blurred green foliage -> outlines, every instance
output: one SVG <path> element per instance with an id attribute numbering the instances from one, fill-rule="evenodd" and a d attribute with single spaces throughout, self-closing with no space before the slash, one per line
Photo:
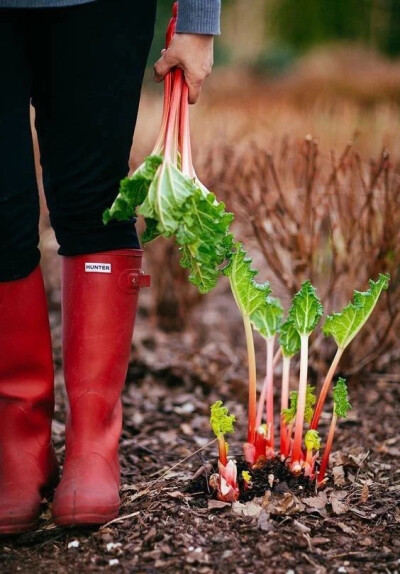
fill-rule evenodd
<path id="1" fill-rule="evenodd" d="M 299 1 L 287 0 L 275 0 L 272 4 L 272 8 L 267 12 L 274 34 L 277 38 L 293 48 L 303 51 L 317 45 L 338 40 L 353 41 L 358 41 L 392 56 L 400 55 L 400 0 L 303 0 Z"/>

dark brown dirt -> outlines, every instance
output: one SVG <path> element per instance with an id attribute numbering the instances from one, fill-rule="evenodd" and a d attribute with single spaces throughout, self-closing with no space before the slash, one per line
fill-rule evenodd
<path id="1" fill-rule="evenodd" d="M 122 483 L 120 519 L 99 529 L 58 529 L 51 521 L 51 504 L 44 503 L 39 526 L 36 532 L 0 540 L 0 571 L 4 574 L 17 572 L 54 573 L 111 571 L 149 574 L 190 573 L 209 574 L 214 572 L 246 574 L 271 573 L 400 573 L 400 391 L 397 376 L 375 374 L 351 383 L 350 390 L 353 410 L 348 420 L 340 423 L 334 446 L 335 483 L 332 478 L 324 492 L 301 494 L 294 482 L 280 481 L 281 487 L 266 495 L 258 482 L 258 497 L 251 502 L 234 507 L 218 503 L 209 494 L 189 492 L 187 488 L 192 475 L 202 467 L 209 473 L 216 456 L 216 445 L 205 446 L 212 438 L 208 423 L 209 405 L 217 399 L 223 400 L 238 419 L 237 432 L 231 443 L 231 453 L 240 458 L 245 424 L 246 364 L 241 351 L 233 353 L 221 334 L 199 347 L 202 332 L 168 335 L 148 329 L 145 317 L 139 317 L 128 380 L 123 397 L 125 420 L 121 441 Z M 60 363 L 59 317 L 56 311 L 52 319 L 57 371 L 57 407 L 54 434 L 59 456 L 63 457 L 64 401 Z M 167 470 L 204 446 L 204 448 L 166 474 Z M 327 431 L 329 415 L 322 418 L 322 435 Z"/>

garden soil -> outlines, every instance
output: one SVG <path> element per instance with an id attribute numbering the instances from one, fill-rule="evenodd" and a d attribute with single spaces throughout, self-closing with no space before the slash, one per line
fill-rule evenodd
<path id="1" fill-rule="evenodd" d="M 153 574 L 209 574 L 213 573 L 262 574 L 342 573 L 359 574 L 400 572 L 400 389 L 398 375 L 370 373 L 350 379 L 350 398 L 354 407 L 347 421 L 340 422 L 334 444 L 329 479 L 325 489 L 319 491 L 287 480 L 273 469 L 266 477 L 265 489 L 257 487 L 257 496 L 232 505 L 217 501 L 207 489 L 208 478 L 215 469 L 217 449 L 208 425 L 209 405 L 221 398 L 238 419 L 237 432 L 230 442 L 230 455 L 240 457 L 246 422 L 246 362 L 244 345 L 234 348 L 231 342 L 239 341 L 239 321 L 213 334 L 209 327 L 215 320 L 203 306 L 196 329 L 182 333 L 164 333 L 151 326 L 143 309 L 138 321 L 128 377 L 123 397 L 124 425 L 121 442 L 122 485 L 121 489 L 122 505 L 118 519 L 98 529 L 57 528 L 51 520 L 51 501 L 43 501 L 43 510 L 36 532 L 0 539 L 0 573 L 31 572 L 37 573 L 114 572 Z M 55 304 L 52 314 L 53 339 L 55 352 L 57 405 L 54 427 L 55 444 L 61 462 L 64 454 L 63 440 L 65 411 L 61 357 L 59 308 Z M 322 419 L 321 435 L 326 436 L 330 419 L 329 404 Z M 220 311 L 226 317 L 221 299 Z"/>

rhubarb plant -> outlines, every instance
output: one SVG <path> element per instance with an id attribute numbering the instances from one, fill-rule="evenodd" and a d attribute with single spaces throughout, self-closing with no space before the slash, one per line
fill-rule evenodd
<path id="1" fill-rule="evenodd" d="M 220 267 L 228 258 L 233 248 L 233 236 L 229 231 L 234 215 L 225 211 L 225 205 L 216 199 L 197 178 L 192 161 L 189 121 L 188 89 L 181 69 L 175 68 L 167 75 L 164 82 L 164 98 L 163 113 L 160 132 L 152 152 L 135 172 L 121 182 L 119 193 L 112 206 L 104 213 L 103 218 L 105 225 L 112 219 L 129 220 L 138 215 L 144 216 L 146 228 L 141 238 L 142 243 L 147 243 L 159 237 L 174 237 L 181 255 L 180 264 L 189 270 L 189 279 L 202 293 L 206 293 L 216 286 L 220 273 Z M 171 20 L 167 34 L 167 45 L 174 33 L 176 21 L 175 15 Z"/>
<path id="2" fill-rule="evenodd" d="M 228 445 L 225 439 L 225 435 L 234 432 L 234 425 L 235 419 L 234 415 L 230 415 L 227 408 L 223 406 L 222 401 L 216 401 L 210 408 L 211 412 L 210 419 L 210 424 L 218 442 L 219 459 L 218 461 L 219 475 L 217 481 L 217 486 L 218 498 L 225 501 L 232 502 L 238 499 L 239 493 L 237 478 L 237 470 L 236 463 L 232 460 L 228 460 Z"/>
<path id="3" fill-rule="evenodd" d="M 224 267 L 223 272 L 229 279 L 232 293 L 242 316 L 245 331 L 248 361 L 248 374 L 249 378 L 248 397 L 248 423 L 247 442 L 244 447 L 245 455 L 246 460 L 251 463 L 255 462 L 256 440 L 256 411 L 257 407 L 256 366 L 254 343 L 251 322 L 251 318 L 257 310 L 267 305 L 267 298 L 270 292 L 269 282 L 258 284 L 254 279 L 258 272 L 251 267 L 252 259 L 245 256 L 246 254 L 241 243 L 235 243 L 235 251 L 231 255 L 229 263 Z"/>
<path id="4" fill-rule="evenodd" d="M 276 337 L 282 322 L 283 312 L 283 308 L 279 300 L 273 297 L 267 297 L 265 304 L 257 308 L 250 318 L 254 328 L 262 335 L 266 342 L 266 374 L 259 399 L 256 417 L 256 428 L 261 427 L 264 409 L 266 413 L 266 437 L 265 452 L 262 453 L 267 459 L 275 457 L 274 446 L 274 405 L 273 401 L 274 391 L 273 383 L 274 367 L 274 346 Z M 256 462 L 258 457 L 256 452 Z"/>
<path id="5" fill-rule="evenodd" d="M 297 410 L 291 460 L 291 465 L 293 472 L 300 472 L 301 470 L 304 413 L 306 405 L 307 380 L 308 372 L 308 346 L 309 336 L 316 326 L 323 313 L 323 308 L 314 288 L 309 281 L 305 281 L 302 285 L 300 290 L 294 297 L 289 312 L 289 317 L 298 333 L 300 337 L 301 348 L 300 349 L 300 368 L 298 398 Z"/>
<path id="6" fill-rule="evenodd" d="M 282 354 L 282 373 L 281 396 L 280 445 L 280 451 L 281 457 L 284 461 L 289 455 L 290 449 L 291 431 L 289 437 L 289 431 L 283 414 L 289 406 L 289 383 L 291 359 L 299 352 L 301 344 L 300 337 L 291 320 L 287 319 L 280 327 L 279 340 L 280 347 Z"/>
<path id="7" fill-rule="evenodd" d="M 306 449 L 306 458 L 304 464 L 304 475 L 310 477 L 312 480 L 314 477 L 314 469 L 315 463 L 318 457 L 318 453 L 320 448 L 321 443 L 320 439 L 319 434 L 316 430 L 311 429 L 307 431 L 305 436 L 304 441 Z"/>

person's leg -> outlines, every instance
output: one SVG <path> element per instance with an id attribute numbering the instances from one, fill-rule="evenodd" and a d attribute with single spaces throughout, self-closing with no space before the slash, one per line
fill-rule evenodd
<path id="1" fill-rule="evenodd" d="M 117 516 L 119 507 L 119 477 L 118 444 L 122 422 L 121 393 L 127 370 L 139 288 L 146 281 L 140 273 L 141 252 L 132 221 L 104 227 L 101 215 L 117 195 L 120 179 L 126 175 L 144 68 L 153 34 L 155 3 L 132 0 L 99 0 L 93 4 L 60 10 L 52 14 L 48 50 L 53 57 L 42 67 L 43 85 L 38 87 L 35 103 L 46 194 L 50 215 L 63 256 L 62 303 L 64 372 L 69 405 L 66 432 L 66 455 L 62 480 L 54 497 L 53 516 L 59 525 L 103 523 Z"/>
<path id="2" fill-rule="evenodd" d="M 25 531 L 34 527 L 38 517 L 43 492 L 55 484 L 58 477 L 57 461 L 51 443 L 51 423 L 53 411 L 53 369 L 51 345 L 46 299 L 39 263 L 38 236 L 39 202 L 35 174 L 29 112 L 31 75 L 27 59 L 25 19 L 22 12 L 17 15 L 14 11 L 0 11 L 0 72 L 2 83 L 0 94 L 0 202 L 1 214 L 0 239 L 0 396 L 0 534 L 8 534 Z"/>

